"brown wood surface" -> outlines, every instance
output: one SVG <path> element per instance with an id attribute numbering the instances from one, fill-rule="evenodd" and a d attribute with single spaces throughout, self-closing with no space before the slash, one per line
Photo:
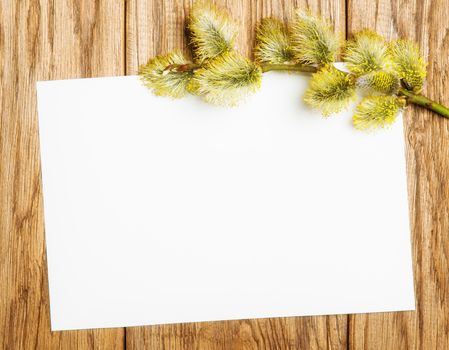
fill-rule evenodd
<path id="1" fill-rule="evenodd" d="M 122 75 L 124 71 L 124 3 L 118 2 L 114 6 L 111 1 L 76 1 L 0 0 L 0 7 L 0 230 L 0 349 L 77 349 L 102 348 L 106 349 L 123 348 L 124 340 L 124 329 L 50 333 L 49 308 L 44 233 L 35 84 L 37 80 L 42 80 L 111 75 Z"/>
<path id="2" fill-rule="evenodd" d="M 201 323 L 120 329 L 50 332 L 49 312 L 35 90 L 35 80 L 131 74 L 135 74 L 138 66 L 152 56 L 178 49 L 187 52 L 184 34 L 184 20 L 191 5 L 191 1 L 173 0 L 1 0 L 0 5 L 0 325 L 0 349 L 306 349 L 449 349 L 449 262 L 449 122 L 421 110 L 410 108 L 406 115 L 407 158 L 414 265 L 418 311 L 414 312 L 342 316 L 285 318 Z M 430 61 L 426 94 L 449 105 L 449 93 L 446 88 L 449 72 L 449 0 L 404 0 L 398 1 L 376 0 L 312 0 L 306 1 L 284 0 L 215 0 L 238 18 L 241 29 L 237 47 L 247 55 L 251 54 L 254 24 L 263 16 L 273 15 L 288 20 L 294 7 L 309 7 L 331 19 L 337 28 L 348 35 L 365 27 L 372 28 L 391 38 L 400 36 L 417 40 Z"/>
<path id="3" fill-rule="evenodd" d="M 351 349 L 449 349 L 449 122 L 419 108 L 410 107 L 405 116 L 409 196 L 415 284 L 415 293 L 417 300 L 417 312 L 387 313 L 349 316 L 349 343 Z M 381 0 L 350 0 L 348 4 L 348 30 L 349 34 L 364 28 L 372 28 L 388 38 L 404 37 L 417 41 L 423 53 L 427 55 L 429 63 L 425 94 L 449 105 L 449 91 L 446 87 L 449 81 L 449 0 L 403 0 L 399 1 Z"/>

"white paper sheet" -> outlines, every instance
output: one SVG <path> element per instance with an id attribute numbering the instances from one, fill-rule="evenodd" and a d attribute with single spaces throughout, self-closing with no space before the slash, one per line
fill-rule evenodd
<path id="1" fill-rule="evenodd" d="M 353 130 L 349 112 L 325 119 L 301 103 L 309 77 L 291 74 L 272 73 L 264 75 L 262 90 L 236 109 L 211 106 L 194 97 L 177 100 L 153 96 L 134 76 L 45 82 L 38 82 L 38 99 L 52 330 L 112 327 L 232 319 L 407 310 L 414 309 L 414 299 L 402 121 L 398 120 L 391 129 L 369 134 Z"/>

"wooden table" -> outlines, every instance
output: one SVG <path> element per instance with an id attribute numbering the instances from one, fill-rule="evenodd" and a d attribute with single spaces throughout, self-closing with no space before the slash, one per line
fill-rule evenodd
<path id="1" fill-rule="evenodd" d="M 409 108 L 405 116 L 407 148 L 408 175 L 417 312 L 409 312 L 252 320 L 83 331 L 50 332 L 48 295 L 35 87 L 36 80 L 60 79 L 135 74 L 138 66 L 152 56 L 178 49 L 185 50 L 184 23 L 191 1 L 171 0 L 0 0 L 0 242 L 0 349 L 124 349 L 444 349 L 449 348 L 449 121 L 415 108 Z M 356 31 L 369 27 L 390 38 L 406 37 L 417 41 L 429 60 L 426 94 L 449 105 L 449 0 L 311 0 L 307 1 L 283 0 L 216 0 L 219 4 L 227 7 L 238 20 L 241 30 L 238 40 L 238 48 L 249 56 L 254 38 L 253 26 L 261 17 L 272 15 L 288 20 L 295 6 L 308 7 L 331 19 L 337 28 L 349 37 Z"/>

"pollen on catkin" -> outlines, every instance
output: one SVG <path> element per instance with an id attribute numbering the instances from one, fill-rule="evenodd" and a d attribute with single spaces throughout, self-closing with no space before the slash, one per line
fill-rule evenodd
<path id="1" fill-rule="evenodd" d="M 399 112 L 405 105 L 403 101 L 395 96 L 369 96 L 364 98 L 356 108 L 353 118 L 353 124 L 356 129 L 365 130 L 385 127 L 391 125 L 396 119 Z"/>
<path id="2" fill-rule="evenodd" d="M 421 91 L 426 75 L 426 68 L 427 64 L 424 58 L 420 53 L 418 46 L 414 43 L 406 40 L 397 40 L 390 43 L 389 48 L 393 63 L 393 67 L 400 77 L 409 88 L 417 93 Z"/>
<path id="3" fill-rule="evenodd" d="M 322 19 L 313 16 L 309 13 L 298 9 L 295 13 L 295 17 L 290 27 L 290 34 L 293 53 L 296 61 L 302 64 L 309 65 L 323 65 L 331 63 L 335 61 L 340 46 L 341 40 L 338 34 L 334 33 L 332 26 Z"/>
<path id="4" fill-rule="evenodd" d="M 256 92 L 260 88 L 262 76 L 262 71 L 259 65 L 252 62 L 236 52 L 228 52 L 209 61 L 201 68 L 194 72 L 194 76 L 188 90 L 200 96 L 210 103 L 227 106 L 235 106 L 249 94 Z"/>
<path id="5" fill-rule="evenodd" d="M 234 41 L 238 31 L 238 26 L 229 16 L 227 11 L 218 8 L 213 4 L 209 2 L 195 2 L 191 9 L 187 26 L 190 36 L 190 42 L 195 60 L 200 63 L 218 56 L 229 51 L 233 50 L 234 45 Z"/>
<path id="6" fill-rule="evenodd" d="M 353 74 L 361 75 L 375 71 L 384 69 L 388 69 L 391 65 L 391 61 L 389 55 L 387 45 L 382 37 L 378 34 L 368 30 L 364 30 L 356 34 L 354 39 L 348 42 L 345 48 L 344 55 L 344 61 L 346 62 L 346 66 Z"/>
<path id="7" fill-rule="evenodd" d="M 357 78 L 357 86 L 364 89 L 373 90 L 385 94 L 391 94 L 396 93 L 400 85 L 398 77 L 392 73 L 387 72 L 383 71 L 374 71 Z"/>
<path id="8" fill-rule="evenodd" d="M 264 18 L 258 25 L 256 29 L 256 35 L 255 60 L 261 63 L 278 64 L 287 63 L 293 59 L 293 53 L 290 44 L 286 26 L 280 20 L 273 18 Z"/>
<path id="9" fill-rule="evenodd" d="M 353 79 L 347 74 L 338 70 L 332 66 L 327 66 L 316 73 L 314 73 L 309 83 L 309 86 L 305 93 L 304 100 L 307 104 L 313 108 L 320 110 L 324 116 L 329 116 L 330 114 L 337 113 L 345 109 L 356 97 L 355 83 Z"/>
<path id="10" fill-rule="evenodd" d="M 138 73 L 143 84 L 151 90 L 152 90 L 155 95 L 162 96 L 168 96 L 178 98 L 185 96 L 187 92 L 187 87 L 193 75 L 192 71 L 180 72 L 170 68 L 171 65 L 180 65 L 189 63 L 181 53 L 172 53 L 165 55 L 157 56 L 149 60 L 147 64 L 140 66 Z"/>

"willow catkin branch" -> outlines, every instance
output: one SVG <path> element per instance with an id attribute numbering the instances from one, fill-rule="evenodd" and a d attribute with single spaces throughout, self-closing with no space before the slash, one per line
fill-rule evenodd
<path id="1" fill-rule="evenodd" d="M 445 118 L 449 118 L 449 108 L 446 107 L 424 96 L 410 91 L 404 88 L 400 88 L 399 94 L 406 97 L 408 103 L 411 103 L 417 105 L 434 112 Z"/>
<path id="2" fill-rule="evenodd" d="M 397 91 L 398 95 L 405 96 L 408 103 L 414 104 L 423 107 L 436 113 L 446 118 L 449 118 L 449 108 L 446 107 L 422 95 L 417 94 L 404 88 L 399 88 Z M 317 72 L 317 68 L 312 66 L 307 66 L 300 64 L 260 64 L 260 68 L 263 73 L 271 71 L 301 72 L 308 73 L 313 73 Z M 172 64 L 162 67 L 159 66 L 159 77 L 162 76 L 164 71 L 168 72 L 172 74 L 193 73 L 201 68 L 201 65 L 193 63 L 181 63 L 179 64 Z M 167 90 L 167 86 L 163 86 L 163 90 L 156 89 L 156 93 L 160 95 L 173 95 L 165 92 L 173 90 Z M 181 85 L 182 89 L 179 90 L 175 89 L 177 97 L 182 96 L 186 93 L 185 85 Z M 142 67 L 140 74 L 145 74 L 145 71 Z M 146 84 L 150 87 L 150 83 L 147 80 Z M 140 77 L 145 81 L 145 76 Z M 231 104 L 237 102 L 234 99 Z M 184 80 L 178 80 L 178 82 L 182 82 Z M 177 93 L 176 91 L 181 91 L 181 93 Z M 222 98 L 226 98 L 223 94 Z"/>
<path id="3" fill-rule="evenodd" d="M 226 12 L 209 2 L 202 1 L 195 3 L 189 15 L 188 26 L 193 54 L 193 63 L 180 54 L 173 53 L 151 59 L 147 64 L 140 67 L 139 74 L 145 85 L 157 95 L 181 97 L 190 92 L 199 95 L 208 102 L 224 105 L 235 105 L 247 95 L 256 91 L 260 86 L 262 72 L 281 71 L 314 73 L 304 97 L 306 103 L 326 116 L 344 109 L 354 100 L 356 87 L 362 88 L 372 95 L 367 97 L 357 106 L 353 120 L 356 128 L 365 129 L 390 125 L 394 121 L 399 110 L 407 103 L 422 106 L 449 119 L 449 109 L 420 95 L 426 75 L 426 62 L 415 43 L 404 40 L 398 40 L 388 43 L 378 34 L 368 30 L 356 33 L 354 39 L 345 44 L 343 58 L 345 66 L 338 69 L 333 65 L 338 55 L 342 41 L 327 21 L 313 16 L 307 11 L 297 10 L 288 31 L 283 22 L 273 18 L 264 18 L 256 29 L 255 63 L 234 51 L 234 41 L 239 28 Z"/>

